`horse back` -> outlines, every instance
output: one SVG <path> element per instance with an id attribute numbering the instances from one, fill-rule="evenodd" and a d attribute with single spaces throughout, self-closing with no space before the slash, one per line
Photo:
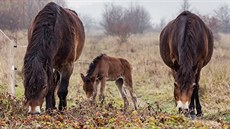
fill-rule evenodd
<path id="1" fill-rule="evenodd" d="M 160 37 L 160 53 L 164 63 L 173 69 L 175 64 L 175 61 L 177 61 L 179 65 L 184 62 L 181 62 L 182 58 L 186 58 L 188 57 L 182 57 L 187 54 L 189 55 L 189 59 L 193 65 L 195 65 L 199 62 L 201 61 L 203 62 L 202 67 L 206 65 L 210 60 L 212 55 L 213 49 L 213 37 L 211 32 L 200 18 L 194 14 L 191 13 L 187 11 L 181 13 L 178 17 L 169 23 L 162 31 Z"/>
<path id="2" fill-rule="evenodd" d="M 83 25 L 77 14 L 70 10 L 61 8 L 62 11 L 58 14 L 58 16 L 56 24 L 55 33 L 60 37 L 59 41 L 58 41 L 60 45 L 57 53 L 55 57 L 55 64 L 58 65 L 76 61 L 79 57 L 81 55 L 84 44 L 85 39 L 85 35 Z M 60 31 L 60 30 L 64 30 L 65 31 Z"/>
<path id="3" fill-rule="evenodd" d="M 120 58 L 111 57 L 106 55 L 104 55 L 101 59 L 99 63 L 98 61 L 97 68 L 93 71 L 97 71 L 96 75 L 100 77 L 101 76 L 105 76 L 109 79 L 108 80 L 114 81 L 112 80 L 115 80 L 120 77 L 124 76 L 128 74 L 129 75 L 131 75 L 131 69 L 132 69 L 130 64 L 126 59 Z"/>

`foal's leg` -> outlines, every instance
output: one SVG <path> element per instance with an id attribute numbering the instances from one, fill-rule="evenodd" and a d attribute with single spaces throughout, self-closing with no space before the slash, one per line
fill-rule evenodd
<path id="1" fill-rule="evenodd" d="M 65 66 L 61 68 L 61 82 L 60 86 L 58 90 L 58 96 L 60 101 L 59 104 L 59 109 L 60 111 L 66 108 L 67 106 L 66 97 L 68 93 L 68 89 L 69 81 L 71 75 L 73 71 L 73 64 L 69 64 L 65 65 Z"/>
<path id="2" fill-rule="evenodd" d="M 95 105 L 96 103 L 96 99 L 98 86 L 100 82 L 99 80 L 96 80 L 96 84 L 92 86 L 94 86 L 93 90 L 94 89 L 93 95 L 90 97 L 89 101 L 91 105 Z"/>
<path id="3" fill-rule="evenodd" d="M 132 77 L 131 76 L 127 76 L 126 78 L 125 76 L 125 84 L 127 87 L 129 91 L 132 98 L 133 103 L 135 108 L 136 111 L 137 109 L 137 105 L 136 107 L 137 99 L 136 94 L 134 92 L 132 82 Z"/>
<path id="4" fill-rule="evenodd" d="M 56 109 L 55 104 L 56 104 L 55 101 L 55 94 L 54 96 L 55 90 L 56 88 L 60 79 L 60 73 L 59 75 L 58 71 L 55 70 L 53 74 L 53 84 L 52 82 L 53 87 L 51 87 L 51 88 L 48 92 L 46 96 L 46 110 L 52 109 L 50 110 L 55 109 Z"/>
<path id="5" fill-rule="evenodd" d="M 94 88 L 93 98 L 92 99 L 94 100 L 92 100 L 95 104 L 95 100 L 97 95 L 97 91 L 99 83 L 99 80 L 96 80 L 96 84 Z"/>
<path id="6" fill-rule="evenodd" d="M 118 88 L 124 102 L 124 113 L 126 111 L 129 104 L 128 100 L 126 96 L 126 93 L 124 92 L 123 83 L 123 79 L 117 79 L 119 80 L 115 80 L 117 81 L 115 82 Z"/>
<path id="7" fill-rule="evenodd" d="M 104 76 L 101 80 L 101 83 L 99 95 L 99 101 L 102 105 L 103 103 L 105 98 L 104 93 L 105 87 L 106 79 Z"/>

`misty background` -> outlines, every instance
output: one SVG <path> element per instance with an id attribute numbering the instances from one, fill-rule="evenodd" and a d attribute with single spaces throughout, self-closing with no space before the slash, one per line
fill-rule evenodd
<path id="1" fill-rule="evenodd" d="M 37 14 L 48 2 L 53 1 L 61 6 L 69 8 L 77 12 L 80 18 L 83 22 L 85 29 L 87 35 L 92 35 L 103 34 L 116 36 L 120 37 L 122 42 L 126 41 L 129 36 L 133 34 L 140 34 L 148 32 L 160 32 L 165 25 L 170 21 L 174 19 L 184 10 L 188 10 L 196 14 L 201 17 L 201 18 L 212 31 L 216 40 L 219 38 L 218 33 L 230 33 L 230 7 L 229 9 L 230 1 L 228 0 L 172 0 L 174 1 L 166 0 L 126 0 L 122 1 L 116 0 L 38 0 L 1 0 L 0 9 L 0 29 L 5 30 L 16 31 L 20 30 L 27 29 L 34 18 Z M 111 21 L 107 22 L 109 18 Z"/>

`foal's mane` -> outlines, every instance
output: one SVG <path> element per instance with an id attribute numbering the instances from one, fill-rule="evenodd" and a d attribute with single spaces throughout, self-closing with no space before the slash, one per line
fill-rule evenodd
<path id="1" fill-rule="evenodd" d="M 89 69 L 88 69 L 86 77 L 90 77 L 93 73 L 99 61 L 101 61 L 102 57 L 107 55 L 105 54 L 101 54 L 95 58 L 94 59 L 90 64 L 89 67 Z"/>
<path id="2" fill-rule="evenodd" d="M 38 94 L 43 88 L 51 83 L 51 81 L 47 82 L 48 80 L 52 80 L 52 74 L 51 61 L 54 54 L 55 46 L 55 40 L 54 28 L 57 16 L 57 11 L 59 10 L 59 6 L 54 3 L 51 2 L 42 9 L 36 17 L 34 21 L 31 29 L 32 35 L 29 39 L 29 43 L 28 45 L 26 54 L 24 58 L 24 64 L 23 68 L 24 78 L 25 94 L 26 98 L 36 98 Z"/>

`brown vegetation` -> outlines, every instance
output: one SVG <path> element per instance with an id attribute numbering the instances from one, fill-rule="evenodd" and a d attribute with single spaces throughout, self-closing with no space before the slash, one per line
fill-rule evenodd
<path id="1" fill-rule="evenodd" d="M 171 119 L 181 119 L 177 114 L 173 97 L 173 80 L 170 71 L 160 58 L 159 51 L 159 33 L 149 33 L 144 35 L 135 35 L 131 36 L 126 44 L 118 44 L 115 38 L 101 36 L 87 37 L 84 49 L 82 55 L 75 65 L 73 76 L 71 77 L 68 98 L 69 109 L 67 110 L 65 115 L 60 115 L 61 119 L 58 118 L 59 114 L 50 117 L 45 115 L 32 117 L 24 115 L 25 111 L 17 102 L 21 102 L 24 97 L 21 93 L 23 93 L 23 86 L 21 82 L 21 77 L 17 77 L 18 86 L 16 90 L 17 98 L 5 108 L 5 106 L 0 103 L 0 118 L 5 122 L 4 126 L 9 127 L 19 127 L 27 122 L 28 124 L 22 127 L 41 127 L 41 125 L 47 127 L 55 127 L 59 124 L 65 127 L 73 125 L 75 123 L 81 122 L 79 118 L 85 113 L 85 117 L 83 119 L 86 126 L 90 123 L 93 127 L 97 126 L 94 124 L 96 120 L 101 121 L 101 119 L 106 122 L 106 118 L 114 118 L 115 121 L 124 119 L 124 123 L 118 123 L 112 127 L 133 127 L 139 128 L 150 127 L 153 122 L 152 127 L 167 128 L 173 127 L 184 128 L 188 127 L 225 128 L 230 127 L 226 123 L 230 121 L 230 106 L 229 108 L 230 98 L 229 96 L 230 92 L 230 57 L 229 53 L 230 47 L 229 42 L 230 36 L 225 34 L 220 34 L 221 38 L 218 44 L 216 42 L 212 59 L 208 65 L 201 71 L 200 89 L 201 103 L 203 106 L 204 118 L 201 120 L 191 121 L 184 118 L 180 121 L 172 122 Z M 139 108 L 138 109 L 137 122 L 132 121 L 135 115 L 131 115 L 133 110 L 128 111 L 129 116 L 120 115 L 120 109 L 122 109 L 123 103 L 120 98 L 117 88 L 113 82 L 107 84 L 105 94 L 106 98 L 104 107 L 91 109 L 85 102 L 86 100 L 84 91 L 82 89 L 82 81 L 79 73 L 87 71 L 89 63 L 100 53 L 105 53 L 112 56 L 126 58 L 132 64 L 133 70 L 133 79 L 134 89 L 137 95 Z M 18 47 L 16 57 L 17 66 L 21 69 L 23 59 L 25 51 L 25 47 Z M 20 46 L 27 44 L 26 33 L 24 32 L 17 33 L 21 37 L 19 41 Z M 154 110 L 152 115 L 148 114 L 143 117 L 143 112 L 148 111 L 147 107 L 151 107 Z M 111 105 L 108 103 L 112 103 L 113 107 L 117 107 L 112 110 L 106 109 L 106 105 Z M 108 123 L 103 123 L 104 124 L 96 127 L 110 127 Z M 1 97 L 1 101 L 7 102 L 8 100 Z M 104 116 L 104 111 L 110 115 L 107 117 Z M 141 122 L 139 121 L 144 118 L 146 122 Z M 51 124 L 60 121 L 58 124 Z M 125 124 L 125 123 L 131 124 L 129 126 Z M 161 112 L 158 114 L 154 111 Z M 17 106 L 13 106 L 16 102 Z M 15 121 L 19 119 L 21 121 Z"/>

